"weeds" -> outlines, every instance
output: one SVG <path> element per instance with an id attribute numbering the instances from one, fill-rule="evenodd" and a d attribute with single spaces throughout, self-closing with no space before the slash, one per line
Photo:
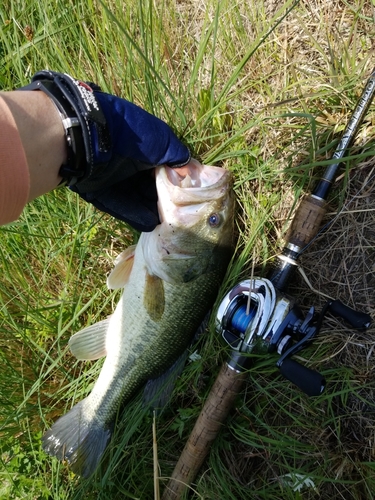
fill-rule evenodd
<path id="1" fill-rule="evenodd" d="M 299 195 L 310 189 L 326 164 L 374 62 L 372 44 L 374 34 L 373 3 L 362 0 L 333 2 L 325 1 L 172 1 L 29 1 L 3 0 L 0 10 L 0 84 L 3 91 L 26 84 L 34 72 L 47 67 L 99 83 L 103 89 L 129 99 L 167 121 L 202 161 L 224 166 L 234 173 L 238 201 L 238 248 L 222 292 L 250 273 L 253 257 L 260 274 L 280 246 Z M 66 347 L 71 333 L 110 314 L 119 296 L 107 292 L 104 280 L 115 256 L 138 237 L 130 229 L 79 201 L 75 195 L 64 188 L 30 203 L 17 223 L 0 228 L 0 378 L 1 498 L 66 499 L 153 498 L 152 420 L 137 398 L 127 409 L 126 422 L 119 422 L 110 450 L 97 474 L 87 482 L 79 479 L 64 465 L 46 456 L 40 446 L 41 434 L 50 423 L 88 393 L 100 370 L 100 363 L 74 362 Z M 372 498 L 375 489 L 374 446 L 373 329 L 357 335 L 330 316 L 318 340 L 304 353 L 301 361 L 322 371 L 329 382 L 324 396 L 309 400 L 277 375 L 274 358 L 259 358 L 249 373 L 249 380 L 195 484 L 196 498 L 227 499 Z M 375 114 L 373 105 L 361 129 L 342 178 L 330 199 L 331 218 L 338 207 L 353 199 L 329 230 L 305 253 L 301 263 L 314 288 L 370 313 L 374 314 L 373 125 Z M 198 345 L 201 358 L 189 364 L 178 382 L 171 403 L 157 421 L 159 460 L 162 478 L 170 474 L 226 353 L 212 327 Z M 304 307 L 321 307 L 324 299 L 310 290 L 301 278 L 297 278 L 291 290 Z"/>

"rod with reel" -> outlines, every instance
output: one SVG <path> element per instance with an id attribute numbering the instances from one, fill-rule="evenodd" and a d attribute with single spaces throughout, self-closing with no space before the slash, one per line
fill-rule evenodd
<path id="1" fill-rule="evenodd" d="M 294 299 L 286 295 L 285 291 L 296 269 L 299 256 L 318 234 L 326 209 L 326 200 L 346 152 L 350 148 L 375 94 L 375 69 L 370 76 L 332 157 L 333 163 L 329 165 L 313 192 L 303 198 L 295 214 L 289 230 L 284 248 L 278 256 L 268 277 L 242 281 L 229 291 L 219 306 L 216 317 L 216 329 L 232 349 L 228 361 L 222 366 L 164 492 L 161 500 L 180 500 L 186 489 L 195 478 L 246 379 L 250 361 L 249 353 L 278 353 L 280 357 L 276 364 L 284 377 L 291 381 L 309 396 L 318 396 L 325 389 L 325 380 L 319 373 L 296 362 L 291 357 L 311 343 L 319 332 L 325 314 L 329 311 L 348 322 L 353 328 L 362 329 L 368 328 L 372 320 L 369 315 L 355 311 L 338 300 L 329 300 L 318 315 L 312 306 L 305 317 Z"/>

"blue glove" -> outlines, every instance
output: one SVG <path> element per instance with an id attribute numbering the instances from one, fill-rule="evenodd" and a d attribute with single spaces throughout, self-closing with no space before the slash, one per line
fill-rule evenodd
<path id="1" fill-rule="evenodd" d="M 159 222 L 157 207 L 157 196 L 154 178 L 151 171 L 156 165 L 166 164 L 173 167 L 183 166 L 190 161 L 190 153 L 187 147 L 182 144 L 167 124 L 134 104 L 118 97 L 101 92 L 98 86 L 76 80 L 68 75 L 49 71 L 39 71 L 32 79 L 32 83 L 19 90 L 42 90 L 53 99 L 62 116 L 68 144 L 68 159 L 66 164 L 61 167 L 60 174 L 73 191 L 98 208 L 131 225 L 141 231 L 151 231 Z"/>

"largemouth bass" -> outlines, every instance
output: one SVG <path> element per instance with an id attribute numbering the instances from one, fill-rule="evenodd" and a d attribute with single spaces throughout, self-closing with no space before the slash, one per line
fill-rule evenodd
<path id="1" fill-rule="evenodd" d="M 68 461 L 73 471 L 86 477 L 94 472 L 110 439 L 117 411 L 140 391 L 148 380 L 157 378 L 170 368 L 189 345 L 207 312 L 212 306 L 225 273 L 232 251 L 234 205 L 230 173 L 222 168 L 203 166 L 193 160 L 188 166 L 188 174 L 184 177 L 170 167 L 156 168 L 156 184 L 158 195 L 158 208 L 161 223 L 151 233 L 142 233 L 137 245 L 126 250 L 116 259 L 114 268 L 107 281 L 110 289 L 123 288 L 123 293 L 114 313 L 107 319 L 81 330 L 70 339 L 71 352 L 79 359 L 96 359 L 106 356 L 101 372 L 90 394 L 56 422 L 43 437 L 43 449 L 51 455 Z"/>

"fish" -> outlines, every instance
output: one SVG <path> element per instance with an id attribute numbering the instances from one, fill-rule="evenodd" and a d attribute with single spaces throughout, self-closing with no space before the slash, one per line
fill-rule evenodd
<path id="1" fill-rule="evenodd" d="M 107 279 L 108 288 L 124 290 L 112 316 L 73 334 L 69 341 L 70 350 L 76 358 L 94 360 L 106 356 L 98 378 L 89 395 L 56 421 L 42 438 L 43 449 L 50 455 L 68 463 L 71 470 L 80 476 L 89 477 L 95 472 L 110 441 L 119 408 L 126 418 L 126 404 L 134 398 L 150 380 L 161 378 L 188 348 L 201 323 L 214 303 L 233 253 L 234 217 L 234 199 L 232 174 L 224 168 L 204 165 L 192 159 L 182 175 L 175 169 L 165 166 L 155 167 L 155 176 L 160 224 L 152 231 L 141 233 L 137 245 L 129 247 L 116 258 L 114 268 Z"/>

